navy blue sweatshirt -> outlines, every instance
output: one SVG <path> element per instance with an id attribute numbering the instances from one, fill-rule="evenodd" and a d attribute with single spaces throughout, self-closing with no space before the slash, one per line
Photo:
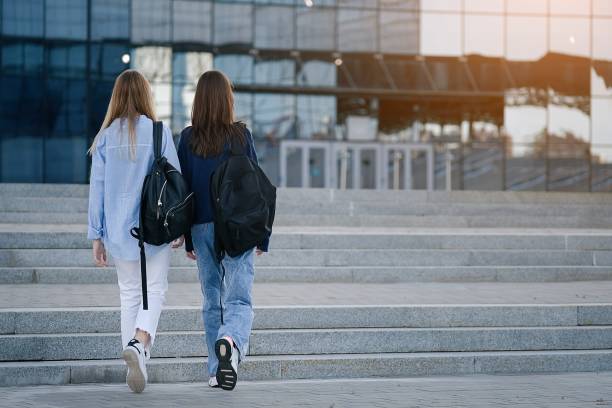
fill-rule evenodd
<path id="1" fill-rule="evenodd" d="M 195 203 L 195 215 L 194 224 L 208 223 L 214 221 L 214 212 L 211 201 L 210 194 L 210 178 L 215 169 L 222 163 L 229 158 L 230 151 L 229 146 L 226 146 L 224 152 L 216 156 L 204 158 L 195 154 L 190 147 L 189 141 L 192 133 L 192 127 L 190 126 L 182 130 L 178 148 L 178 156 L 183 176 L 194 193 Z M 257 163 L 258 161 L 251 133 L 246 128 L 246 153 L 249 158 Z M 185 235 L 185 249 L 190 253 L 193 249 L 193 245 L 190 233 Z M 268 250 L 269 238 L 258 247 L 258 248 L 264 251 Z"/>

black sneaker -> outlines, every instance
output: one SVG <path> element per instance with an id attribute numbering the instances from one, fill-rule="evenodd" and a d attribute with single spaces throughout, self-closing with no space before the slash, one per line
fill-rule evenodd
<path id="1" fill-rule="evenodd" d="M 236 348 L 231 346 L 228 340 L 221 338 L 215 344 L 215 352 L 219 362 L 216 375 L 217 383 L 222 389 L 230 391 L 233 390 L 237 382 L 237 368 L 239 360 L 239 352 Z"/>

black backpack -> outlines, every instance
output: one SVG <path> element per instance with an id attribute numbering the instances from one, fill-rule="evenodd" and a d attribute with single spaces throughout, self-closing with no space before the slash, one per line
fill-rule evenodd
<path id="1" fill-rule="evenodd" d="M 133 237 L 137 238 L 139 242 L 143 301 L 143 309 L 148 310 L 146 270 L 146 260 L 144 246 L 144 242 L 154 245 L 160 245 L 169 243 L 188 232 L 192 225 L 194 214 L 194 196 L 180 172 L 176 169 L 161 155 L 162 135 L 162 122 L 153 122 L 153 141 L 154 161 L 150 172 L 144 179 L 141 196 L 139 227 L 132 228 L 130 232 Z"/>
<path id="2" fill-rule="evenodd" d="M 211 177 L 210 189 L 213 209 L 214 209 L 215 251 L 219 262 L 225 253 L 233 258 L 262 243 L 265 239 L 270 237 L 275 214 L 276 194 L 276 188 L 269 180 L 260 167 L 247 156 L 244 150 L 239 148 L 239 142 L 230 143 L 231 154 L 229 158 L 215 169 Z"/>

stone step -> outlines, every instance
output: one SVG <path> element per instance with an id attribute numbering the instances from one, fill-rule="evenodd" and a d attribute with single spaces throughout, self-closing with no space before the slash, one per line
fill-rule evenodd
<path id="1" fill-rule="evenodd" d="M 449 375 L 550 373 L 561 372 L 612 371 L 612 350 L 576 350 L 572 351 L 530 351 L 411 353 L 365 354 L 266 356 L 254 356 L 248 359 L 240 366 L 239 375 L 240 380 L 276 380 L 338 378 L 395 377 Z M 78 361 L 35 362 L 0 362 L 0 386 L 91 383 L 125 383 L 125 364 L 120 360 L 84 360 Z M 150 382 L 183 382 L 206 381 L 208 376 L 204 358 L 154 358 L 149 361 L 147 369 Z"/>
<path id="2" fill-rule="evenodd" d="M 556 203 L 501 203 L 459 202 L 381 201 L 333 201 L 306 199 L 297 200 L 291 197 L 277 201 L 277 216 L 283 216 L 299 214 L 316 215 L 339 215 L 362 216 L 383 214 L 387 215 L 418 216 L 432 215 L 449 216 L 472 216 L 493 215 L 516 216 L 528 215 L 553 216 L 612 216 L 612 209 L 609 204 L 576 204 L 560 202 Z M 88 198 L 60 197 L 0 197 L 0 212 L 39 213 L 86 213 L 88 208 Z"/>
<path id="3" fill-rule="evenodd" d="M 612 349 L 612 326 L 593 327 L 562 327 L 452 328 L 429 328 L 425 329 L 405 328 L 307 329 L 253 330 L 250 340 L 249 355 L 342 354 L 442 352 L 569 350 Z M 120 358 L 121 338 L 119 333 L 105 334 L 93 333 L 89 334 L 0 335 L 0 361 L 81 360 L 101 360 Z M 202 331 L 184 332 L 160 332 L 155 338 L 154 357 L 199 357 L 207 355 Z"/>
<path id="4" fill-rule="evenodd" d="M 447 215 L 355 215 L 288 215 L 279 214 L 275 219 L 274 225 L 278 227 L 311 226 L 315 225 L 325 227 L 335 226 L 346 227 L 398 227 L 421 228 L 580 228 L 608 229 L 612 227 L 612 218 L 600 215 L 586 216 L 553 216 L 524 214 L 516 216 L 512 215 L 453 216 Z M 0 223 L 23 224 L 38 224 L 45 223 L 68 224 L 87 224 L 87 213 L 56 213 L 0 212 Z"/>
<path id="5" fill-rule="evenodd" d="M 612 249 L 612 232 L 596 230 L 575 230 L 559 229 L 542 231 L 537 229 L 526 230 L 516 229 L 459 229 L 455 231 L 448 228 L 414 229 L 390 228 L 314 228 L 302 229 L 295 227 L 290 229 L 281 228 L 272 235 L 271 244 L 274 249 L 510 249 L 599 250 Z M 55 226 L 46 224 L 26 226 L 12 225 L 0 225 L 0 249 L 82 249 L 91 247 L 91 243 L 86 237 L 86 226 Z"/>
<path id="6" fill-rule="evenodd" d="M 278 188 L 277 193 L 277 199 L 281 202 L 287 200 L 293 200 L 297 202 L 315 201 L 334 202 L 341 201 L 391 202 L 472 203 L 490 204 L 497 203 L 523 203 L 546 204 L 554 203 L 577 204 L 612 204 L 612 195 L 604 193 L 541 192 L 521 191 L 433 191 L 429 192 L 421 190 L 405 191 L 379 190 L 342 190 L 315 188 Z M 58 197 L 87 198 L 89 186 L 85 184 L 68 184 L 0 183 L 0 197 L 41 197 L 45 198 Z"/>
<path id="7" fill-rule="evenodd" d="M 255 275 L 255 283 L 286 282 L 322 283 L 327 282 L 365 283 L 422 282 L 561 282 L 603 280 L 612 280 L 612 269 L 608 266 L 501 266 L 497 267 L 481 266 L 386 267 L 369 266 L 365 267 L 288 267 L 258 266 Z M 116 270 L 111 267 L 106 268 L 88 267 L 0 267 L 0 284 L 80 284 L 117 283 Z M 197 269 L 193 267 L 171 267 L 168 278 L 170 283 L 199 283 Z"/>
<path id="8" fill-rule="evenodd" d="M 254 329 L 325 329 L 358 328 L 389 328 L 400 327 L 415 328 L 492 327 L 516 327 L 601 326 L 612 325 L 612 304 L 544 304 L 530 305 L 488 304 L 447 305 L 335 306 L 255 306 Z M 0 334 L 8 335 L 19 334 L 105 333 L 120 332 L 120 312 L 118 307 L 72 307 L 70 308 L 0 309 Z M 162 313 L 159 325 L 159 331 L 196 331 L 203 330 L 201 307 L 166 307 Z"/>
<path id="9" fill-rule="evenodd" d="M 612 266 L 612 251 L 541 250 L 461 250 L 443 249 L 439 250 L 413 249 L 372 249 L 368 250 L 352 249 L 273 249 L 272 251 L 255 259 L 256 266 L 386 266 L 509 266 Z M 45 267 L 92 266 L 91 249 L 0 249 L 0 267 L 36 267 L 44 263 Z M 177 249 L 172 252 L 172 266 L 194 266 L 195 262 L 185 257 L 183 249 Z"/>

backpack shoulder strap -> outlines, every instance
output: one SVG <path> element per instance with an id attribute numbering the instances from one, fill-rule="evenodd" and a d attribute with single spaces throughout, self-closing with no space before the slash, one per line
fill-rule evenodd
<path id="1" fill-rule="evenodd" d="M 163 130 L 163 125 L 161 121 L 155 121 L 153 124 L 153 145 L 154 155 L 155 159 L 160 159 L 161 157 L 162 134 Z"/>

